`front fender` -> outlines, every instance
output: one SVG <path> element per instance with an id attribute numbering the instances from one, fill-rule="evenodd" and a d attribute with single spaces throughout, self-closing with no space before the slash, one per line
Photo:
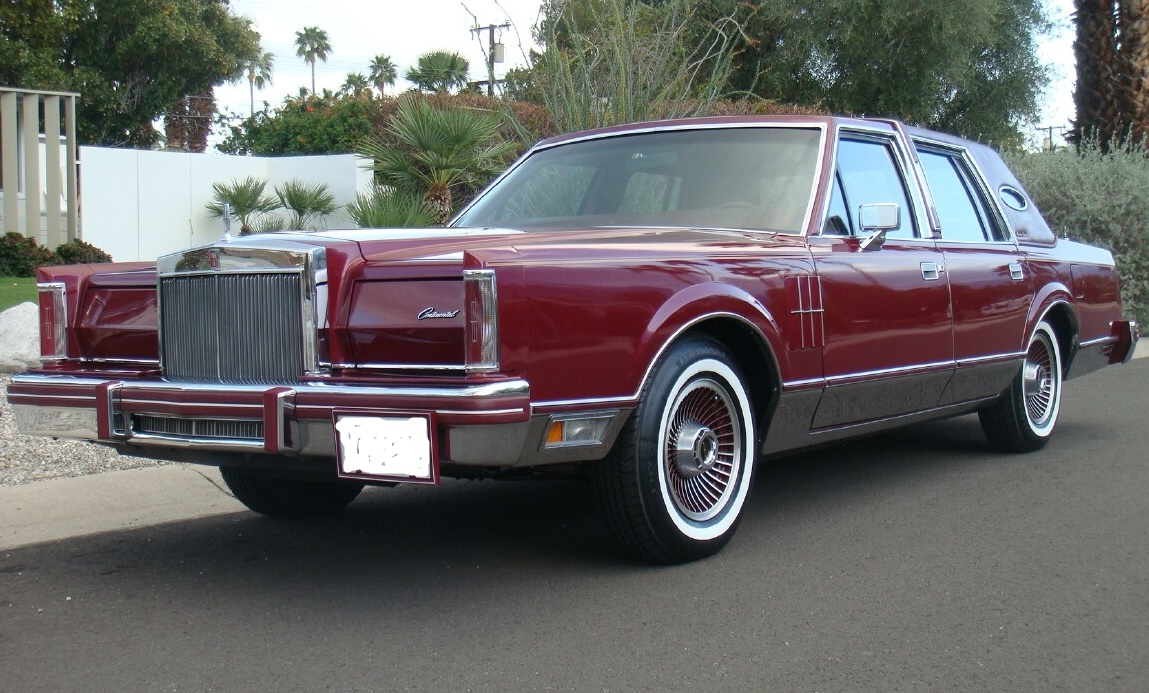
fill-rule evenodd
<path id="1" fill-rule="evenodd" d="M 778 321 L 770 309 L 752 295 L 736 287 L 716 282 L 688 286 L 675 294 L 654 313 L 645 328 L 631 364 L 631 380 L 638 383 L 637 396 L 658 359 L 666 348 L 685 333 L 712 320 L 735 320 L 757 336 L 775 363 L 769 364 L 779 373 L 789 365 L 778 361 L 786 358 L 785 344 Z"/>

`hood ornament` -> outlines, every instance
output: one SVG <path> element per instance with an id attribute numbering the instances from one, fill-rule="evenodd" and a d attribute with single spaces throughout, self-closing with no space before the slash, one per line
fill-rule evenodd
<path id="1" fill-rule="evenodd" d="M 233 239 L 230 232 L 231 226 L 231 205 L 225 202 L 221 204 L 223 228 L 224 232 L 221 241 L 227 243 L 231 243 Z"/>

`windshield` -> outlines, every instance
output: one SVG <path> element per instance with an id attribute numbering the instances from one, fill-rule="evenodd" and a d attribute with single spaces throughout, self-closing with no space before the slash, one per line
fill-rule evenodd
<path id="1" fill-rule="evenodd" d="M 815 183 L 821 131 L 813 128 L 749 127 L 741 128 L 689 129 L 642 133 L 573 142 L 534 152 L 455 220 L 454 226 L 484 227 L 497 226 L 528 230 L 623 226 L 727 228 L 801 233 Z"/>

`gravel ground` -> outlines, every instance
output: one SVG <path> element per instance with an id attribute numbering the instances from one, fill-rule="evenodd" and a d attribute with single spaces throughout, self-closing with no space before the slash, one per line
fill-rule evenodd
<path id="1" fill-rule="evenodd" d="M 112 449 L 83 441 L 63 440 L 18 435 L 6 396 L 10 375 L 0 375 L 0 486 L 11 486 L 47 479 L 79 476 L 117 470 L 153 466 L 164 463 L 144 459 L 120 456 Z"/>

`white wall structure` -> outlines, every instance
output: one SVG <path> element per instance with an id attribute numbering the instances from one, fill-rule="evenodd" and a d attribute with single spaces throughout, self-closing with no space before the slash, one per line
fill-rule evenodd
<path id="1" fill-rule="evenodd" d="M 373 173 L 362 166 L 363 160 L 353 155 L 281 157 L 252 157 L 87 147 L 80 147 L 82 239 L 108 252 L 117 261 L 152 261 L 160 255 L 211 242 L 222 237 L 222 221 L 209 218 L 205 206 L 213 200 L 212 185 L 252 176 L 268 181 L 267 193 L 272 194 L 274 186 L 288 180 L 326 184 L 340 207 L 353 200 L 356 192 L 369 189 Z M 328 228 L 346 228 L 354 225 L 339 211 L 325 222 Z M 238 234 L 238 225 L 233 224 L 233 234 Z"/>

